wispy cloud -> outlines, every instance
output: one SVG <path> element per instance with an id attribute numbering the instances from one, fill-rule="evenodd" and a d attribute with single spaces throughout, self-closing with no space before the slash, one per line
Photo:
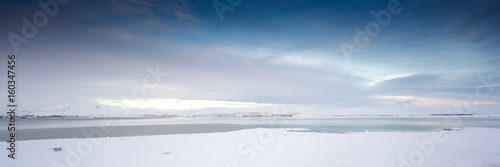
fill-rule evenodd
<path id="1" fill-rule="evenodd" d="M 177 18 L 181 20 L 193 21 L 197 21 L 199 20 L 195 17 L 194 12 L 192 9 L 193 7 L 193 5 L 186 0 L 177 0 L 175 1 L 165 2 L 165 6 L 172 12 L 174 13 Z"/>

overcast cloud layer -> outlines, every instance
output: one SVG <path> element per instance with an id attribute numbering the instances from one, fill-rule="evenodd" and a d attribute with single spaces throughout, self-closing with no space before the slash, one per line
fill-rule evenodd
<path id="1" fill-rule="evenodd" d="M 236 106 L 253 107 L 262 110 L 262 106 L 280 107 L 285 106 L 295 112 L 321 112 L 331 114 L 407 114 L 460 112 L 482 114 L 498 114 L 500 105 L 500 2 L 492 0 L 474 1 L 433 1 L 429 0 L 373 1 L 274 1 L 254 1 L 244 0 L 230 11 L 224 12 L 222 21 L 210 0 L 196 1 L 161 1 L 111 0 L 103 1 L 83 0 L 60 4 L 56 15 L 49 18 L 46 25 L 38 28 L 38 33 L 25 44 L 19 44 L 17 53 L 6 35 L 11 32 L 22 36 L 23 16 L 32 22 L 34 13 L 43 10 L 36 1 L 0 1 L 1 32 L 0 48 L 4 56 L 14 53 L 18 55 L 18 89 L 20 108 L 37 108 L 59 106 L 69 106 L 91 108 L 97 105 L 121 107 L 127 104 L 118 100 L 125 99 L 132 103 L 149 102 L 151 109 L 168 110 L 168 105 L 154 105 L 159 103 L 168 104 L 174 100 L 196 107 L 192 102 L 217 102 L 206 105 L 223 110 L 238 111 Z M 368 41 L 356 41 L 357 28 L 365 32 L 365 26 L 375 22 L 379 27 L 371 27 L 372 37 L 368 36 Z M 366 44 L 348 57 L 342 52 L 342 43 L 356 47 L 356 42 Z M 389 17 L 382 17 L 382 22 L 372 15 L 397 8 Z M 145 109 L 144 105 L 136 104 L 130 108 Z M 458 111 L 452 107 L 466 106 Z M 177 105 L 172 109 L 186 109 Z M 230 6 L 225 0 L 219 1 Z M 7 77 L 2 77 L 3 84 Z"/>

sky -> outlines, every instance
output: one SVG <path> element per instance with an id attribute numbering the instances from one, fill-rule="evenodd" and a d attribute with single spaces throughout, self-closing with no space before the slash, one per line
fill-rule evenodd
<path id="1" fill-rule="evenodd" d="M 146 110 L 177 111 L 203 110 L 232 112 L 243 111 L 265 112 L 284 107 L 293 112 L 340 114 L 414 114 L 449 113 L 500 114 L 500 48 L 500 2 L 493 0 L 468 1 L 396 0 L 369 1 L 365 0 L 316 0 L 312 1 L 290 0 L 286 1 L 270 0 L 263 1 L 235 0 L 178 0 L 174 1 L 150 0 L 83 0 L 79 1 L 59 0 L 0 1 L 0 31 L 3 35 L 0 39 L 0 49 L 6 63 L 8 54 L 16 54 L 17 104 L 24 109 L 65 106 L 87 109 L 112 107 L 125 108 L 138 112 Z M 3 76 L 2 83 L 6 83 L 7 77 Z M 1 89 L 6 92 L 6 84 Z"/>

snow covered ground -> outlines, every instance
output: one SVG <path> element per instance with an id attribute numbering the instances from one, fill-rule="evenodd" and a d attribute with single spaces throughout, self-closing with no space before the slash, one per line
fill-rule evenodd
<path id="1" fill-rule="evenodd" d="M 229 132 L 215 133 L 169 135 L 105 138 L 69 139 L 61 139 L 17 141 L 16 160 L 9 159 L 5 150 L 7 143 L 1 141 L 0 146 L 3 150 L 0 159 L 2 166 L 22 167 L 58 167 L 71 166 L 92 167 L 105 166 L 128 167 L 145 166 L 152 167 L 156 166 L 191 167 L 197 166 L 214 167 L 244 167 L 248 166 L 257 167 L 309 167 L 332 166 L 410 167 L 415 166 L 438 167 L 447 166 L 462 167 L 495 167 L 500 166 L 500 129 L 484 128 L 468 128 L 457 131 L 419 132 L 406 133 L 402 132 L 327 133 L 314 133 L 299 129 L 266 129 L 260 128 Z M 60 151 L 56 151 L 60 147 Z"/>

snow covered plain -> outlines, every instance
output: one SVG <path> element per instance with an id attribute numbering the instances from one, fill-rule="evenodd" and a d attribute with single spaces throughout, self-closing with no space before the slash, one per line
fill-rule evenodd
<path id="1" fill-rule="evenodd" d="M 415 166 L 438 167 L 446 166 L 481 167 L 493 167 L 500 166 L 500 129 L 486 128 L 468 128 L 458 131 L 416 132 L 371 132 L 349 133 L 315 133 L 300 129 L 260 129 L 253 129 L 216 133 L 186 134 L 105 138 L 69 139 L 58 139 L 17 141 L 16 160 L 8 159 L 6 151 L 2 151 L 0 159 L 2 166 L 17 167 L 62 167 L 67 166 L 96 167 L 100 166 L 133 167 L 144 166 L 153 167 L 158 166 L 191 167 L 196 166 L 219 167 L 244 167 L 248 166 L 257 167 L 310 167 L 335 166 L 410 167 Z M 7 142 L 0 142 L 0 148 L 7 148 Z M 55 151 L 58 147 L 63 148 L 59 151 Z"/>

